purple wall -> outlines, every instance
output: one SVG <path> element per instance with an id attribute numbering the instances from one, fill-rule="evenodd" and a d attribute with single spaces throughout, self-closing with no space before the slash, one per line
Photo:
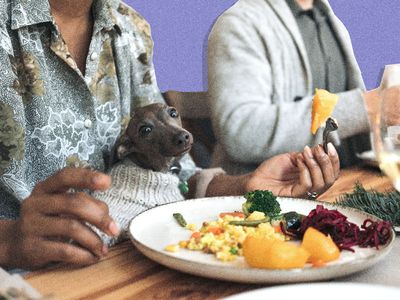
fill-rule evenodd
<path id="1" fill-rule="evenodd" d="M 124 0 L 143 15 L 150 23 L 155 44 L 155 50 L 154 59 L 158 81 L 161 90 L 174 89 L 184 91 L 198 91 L 207 89 L 206 49 L 207 43 L 207 37 L 214 21 L 222 12 L 236 2 L 235 0 Z M 353 46 L 365 80 L 367 88 L 374 88 L 379 81 L 382 68 L 385 64 L 400 63 L 400 1 L 386 0 L 331 0 L 330 2 L 335 12 L 348 28 L 353 41 Z"/>

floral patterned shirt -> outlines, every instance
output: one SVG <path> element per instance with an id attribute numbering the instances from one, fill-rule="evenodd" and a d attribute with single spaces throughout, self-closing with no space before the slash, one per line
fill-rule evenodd
<path id="1" fill-rule="evenodd" d="M 28 196 L 37 182 L 43 180 L 65 166 L 83 161 L 87 162 L 96 169 L 105 170 L 111 149 L 134 107 L 143 105 L 154 101 L 163 101 L 156 82 L 152 59 L 153 46 L 148 23 L 134 10 L 117 0 L 96 0 L 93 5 L 94 26 L 84 76 L 80 71 L 71 55 L 51 14 L 48 0 L 3 0 L 0 8 L 0 217 L 15 217 L 20 202 Z"/>

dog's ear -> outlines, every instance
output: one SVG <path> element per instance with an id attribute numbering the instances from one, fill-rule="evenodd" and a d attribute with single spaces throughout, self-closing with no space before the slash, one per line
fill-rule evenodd
<path id="1" fill-rule="evenodd" d="M 118 139 L 115 145 L 113 153 L 113 158 L 114 156 L 113 163 L 117 161 L 121 160 L 131 153 L 134 152 L 134 147 L 133 143 L 127 134 L 123 133 Z"/>

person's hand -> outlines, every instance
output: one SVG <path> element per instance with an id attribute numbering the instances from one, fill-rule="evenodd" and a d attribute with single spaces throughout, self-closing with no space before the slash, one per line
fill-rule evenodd
<path id="1" fill-rule="evenodd" d="M 246 184 L 246 190 L 251 191 L 259 189 L 271 190 L 275 195 L 293 197 L 307 197 L 308 193 L 314 193 L 321 194 L 326 190 L 335 182 L 338 177 L 340 168 L 339 158 L 333 145 L 329 142 L 328 147 L 328 154 L 326 154 L 321 146 L 317 146 L 311 150 L 307 145 L 302 153 L 289 153 L 278 155 L 265 161 L 250 175 Z"/>
<path id="2" fill-rule="evenodd" d="M 24 268 L 37 268 L 53 262 L 61 262 L 79 265 L 88 265 L 96 262 L 101 257 L 106 254 L 108 250 L 96 233 L 84 223 L 90 223 L 109 235 L 117 235 L 119 231 L 118 227 L 109 215 L 107 205 L 83 192 L 67 192 L 71 189 L 106 190 L 111 184 L 111 178 L 101 173 L 87 169 L 75 168 L 65 168 L 44 181 L 37 184 L 28 198 L 22 203 L 20 217 L 13 227 L 14 240 L 10 241 L 9 259 L 9 266 Z"/>

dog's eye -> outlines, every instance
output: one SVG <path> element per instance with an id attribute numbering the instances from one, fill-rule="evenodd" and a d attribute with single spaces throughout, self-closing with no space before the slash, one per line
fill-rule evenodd
<path id="1" fill-rule="evenodd" d="M 152 127 L 148 126 L 141 126 L 139 129 L 139 133 L 142 135 L 146 135 L 152 132 L 153 128 L 152 130 Z"/>
<path id="2" fill-rule="evenodd" d="M 169 114 L 172 118 L 176 118 L 178 117 L 178 113 L 176 109 L 172 108 L 169 110 Z"/>

